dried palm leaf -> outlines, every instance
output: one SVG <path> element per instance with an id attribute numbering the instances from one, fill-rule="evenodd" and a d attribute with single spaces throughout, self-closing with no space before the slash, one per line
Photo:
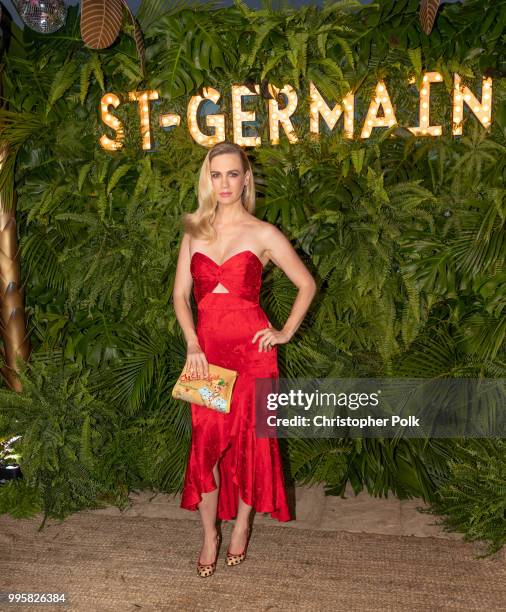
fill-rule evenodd
<path id="1" fill-rule="evenodd" d="M 119 33 L 122 21 L 122 8 L 123 4 L 122 0 L 82 0 L 80 25 L 82 38 L 85 44 L 89 47 L 95 49 L 101 49 L 106 48 L 113 44 Z"/>
<path id="2" fill-rule="evenodd" d="M 132 20 L 134 28 L 134 37 L 136 44 L 136 46 L 141 65 L 141 71 L 144 77 L 145 73 L 145 48 L 143 40 L 142 31 L 139 24 L 137 20 L 128 6 L 126 0 L 123 0 L 125 6 Z"/>
<path id="3" fill-rule="evenodd" d="M 420 9 L 420 18 L 422 29 L 428 36 L 432 30 L 435 20 L 436 16 L 441 0 L 421 0 Z"/>

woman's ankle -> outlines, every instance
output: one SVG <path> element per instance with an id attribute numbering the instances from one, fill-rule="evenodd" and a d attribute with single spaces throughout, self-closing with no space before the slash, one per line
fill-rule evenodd
<path id="1" fill-rule="evenodd" d="M 212 529 L 210 530 L 205 530 L 203 536 L 205 541 L 214 541 L 218 536 L 218 531 L 217 529 L 213 530 Z"/>

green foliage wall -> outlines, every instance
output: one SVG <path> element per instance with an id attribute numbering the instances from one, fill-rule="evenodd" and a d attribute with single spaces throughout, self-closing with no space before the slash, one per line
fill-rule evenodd
<path id="1" fill-rule="evenodd" d="M 128 491 L 137 486 L 177 492 L 181 487 L 190 433 L 188 408 L 170 399 L 170 390 L 185 360 L 185 346 L 170 302 L 183 213 L 196 207 L 196 176 L 207 150 L 191 141 L 185 120 L 187 100 L 204 84 L 222 92 L 221 109 L 229 114 L 231 84 L 246 82 L 290 83 L 301 93 L 294 123 L 301 142 L 291 146 L 282 132 L 280 145 L 269 146 L 263 105 L 256 103 L 263 145 L 249 153 L 255 165 L 258 201 L 256 214 L 283 229 L 318 280 L 320 292 L 293 342 L 279 348 L 282 374 L 319 377 L 444 376 L 505 377 L 505 139 L 506 131 L 504 37 L 505 3 L 489 0 L 442 5 L 431 36 L 420 31 L 417 0 L 385 0 L 368 6 L 345 1 L 312 8 L 251 11 L 239 1 L 231 8 L 214 9 L 208 5 L 162 10 L 162 2 L 144 1 L 138 16 L 147 46 L 146 74 L 141 73 L 129 25 L 112 48 L 97 53 L 82 46 L 76 9 L 70 9 L 66 29 L 48 37 L 14 29 L 3 57 L 2 83 L 5 108 L 0 111 L 0 137 L 10 144 L 10 154 L 0 174 L 0 186 L 9 202 L 15 190 L 27 313 L 33 349 L 31 371 L 24 374 L 25 393 L 2 392 L 1 433 L 23 434 L 17 446 L 26 477 L 24 483 L 1 488 L 0 508 L 20 514 L 36 507 L 58 517 L 100 501 L 126 504 Z M 438 504 L 438 512 L 456 516 L 448 492 L 461 476 L 450 464 L 466 444 L 457 440 L 334 440 L 287 441 L 283 446 L 290 477 L 299 482 L 324 482 L 331 494 L 340 494 L 348 481 L 377 495 L 416 496 Z M 307 93 L 312 80 L 331 105 L 350 90 L 357 91 L 356 134 L 360 128 L 376 81 L 385 79 L 401 125 L 417 125 L 417 91 L 407 78 L 438 69 L 445 83 L 433 89 L 431 123 L 445 126 L 441 138 L 416 138 L 404 129 L 375 129 L 370 140 L 345 140 L 339 125 L 333 132 L 323 129 L 319 141 L 309 138 Z M 136 104 L 124 104 L 116 111 L 126 126 L 124 149 L 113 154 L 100 149 L 99 101 L 106 91 L 126 95 L 127 91 L 157 88 L 161 96 L 152 113 L 177 112 L 183 117 L 181 127 L 165 131 L 152 122 L 154 151 L 141 151 Z M 493 77 L 493 124 L 488 132 L 467 112 L 462 137 L 450 136 L 452 73 L 456 71 L 478 96 L 482 75 Z M 277 268 L 267 268 L 261 302 L 273 324 L 283 325 L 295 297 L 295 288 Z M 487 510 L 495 514 L 494 529 L 470 532 L 474 509 L 452 524 L 471 537 L 482 537 L 498 545 L 506 530 L 504 514 L 497 519 L 497 488 L 481 487 L 479 524 L 486 525 Z M 506 478 L 504 446 L 492 446 L 497 473 Z M 476 444 L 486 465 L 491 446 Z"/>

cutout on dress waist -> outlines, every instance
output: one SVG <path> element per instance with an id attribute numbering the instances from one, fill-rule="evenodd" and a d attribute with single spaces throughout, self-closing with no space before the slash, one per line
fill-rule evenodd
<path id="1" fill-rule="evenodd" d="M 221 284 L 223 283 L 218 283 L 211 292 L 212 293 L 230 293 L 228 289 Z M 225 290 L 223 291 L 221 290 L 217 291 L 215 290 L 221 287 Z"/>

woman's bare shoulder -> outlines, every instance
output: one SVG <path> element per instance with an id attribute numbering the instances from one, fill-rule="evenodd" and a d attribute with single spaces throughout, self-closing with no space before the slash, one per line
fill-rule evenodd
<path id="1" fill-rule="evenodd" d="M 257 224 L 255 229 L 255 233 L 258 240 L 259 247 L 262 252 L 264 257 L 267 257 L 267 262 L 271 259 L 276 263 L 275 253 L 289 241 L 277 226 L 269 222 L 260 220 L 257 219 Z"/>
<path id="2" fill-rule="evenodd" d="M 276 231 L 279 231 L 275 225 L 263 220 L 259 219 L 255 217 L 252 217 L 251 221 L 250 221 L 252 225 L 258 233 L 267 234 L 272 233 Z"/>
<path id="3" fill-rule="evenodd" d="M 275 234 L 280 232 L 275 225 L 263 220 L 261 220 L 252 216 L 251 218 L 246 221 L 242 229 L 243 231 L 248 233 L 250 236 L 254 236 L 259 243 L 266 245 L 273 239 L 275 239 Z"/>
<path id="4" fill-rule="evenodd" d="M 188 247 L 191 245 L 192 237 L 189 232 L 184 231 L 182 237 L 180 245 L 182 247 Z"/>
<path id="5" fill-rule="evenodd" d="M 266 221 L 257 220 L 259 224 L 258 229 L 259 236 L 267 243 L 273 240 L 283 239 L 284 235 L 279 229 L 276 225 Z"/>

